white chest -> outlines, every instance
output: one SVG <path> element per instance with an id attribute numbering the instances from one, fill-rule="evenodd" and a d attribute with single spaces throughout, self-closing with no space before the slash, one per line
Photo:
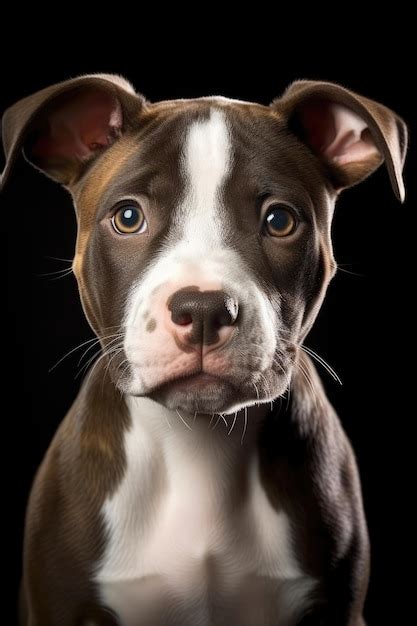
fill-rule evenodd
<path id="1" fill-rule="evenodd" d="M 225 456 L 206 435 L 205 441 L 199 441 L 196 433 L 192 446 L 178 441 L 174 435 L 168 446 L 158 449 L 154 437 L 144 430 L 139 421 L 135 421 L 125 440 L 127 470 L 117 491 L 104 505 L 103 513 L 109 534 L 105 553 L 96 575 L 103 601 L 118 614 L 123 626 L 155 625 L 190 626 L 216 626 L 220 624 L 237 624 L 244 626 L 290 625 L 304 608 L 314 583 L 302 573 L 293 554 L 289 518 L 272 508 L 260 481 L 256 452 L 249 456 L 247 473 L 235 477 L 234 456 Z"/>

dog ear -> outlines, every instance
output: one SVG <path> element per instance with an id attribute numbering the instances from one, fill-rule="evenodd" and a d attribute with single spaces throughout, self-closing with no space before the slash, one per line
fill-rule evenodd
<path id="1" fill-rule="evenodd" d="M 4 185 L 16 159 L 22 149 L 26 159 L 53 179 L 66 185 L 73 183 L 79 178 L 92 159 L 111 145 L 129 126 L 137 116 L 144 103 L 144 99 L 135 93 L 131 85 L 121 77 L 114 75 L 97 74 L 84 76 L 54 85 L 21 100 L 6 111 L 2 121 L 2 134 L 6 163 L 0 182 L 0 188 Z"/>
<path id="2" fill-rule="evenodd" d="M 333 185 L 338 191 L 361 181 L 373 172 L 385 160 L 394 192 L 400 201 L 404 201 L 405 194 L 402 173 L 407 145 L 407 129 L 403 120 L 390 110 L 382 105 L 359 95 L 333 83 L 310 81 L 297 81 L 288 88 L 282 97 L 274 101 L 270 106 L 288 119 L 289 127 L 326 165 Z"/>

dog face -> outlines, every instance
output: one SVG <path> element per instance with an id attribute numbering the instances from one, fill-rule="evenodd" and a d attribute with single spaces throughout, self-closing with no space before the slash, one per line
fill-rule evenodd
<path id="1" fill-rule="evenodd" d="M 333 270 L 328 233 L 332 201 L 314 156 L 285 130 L 285 125 L 271 110 L 212 99 L 161 107 L 150 116 L 135 138 L 136 149 L 118 171 L 116 185 L 113 180 L 99 199 L 99 214 L 79 271 L 88 292 L 92 293 L 92 281 L 100 281 L 93 310 L 103 310 L 102 328 L 121 325 L 125 332 L 120 357 L 129 364 L 119 383 L 127 393 L 150 395 L 170 407 L 191 411 L 228 411 L 241 404 L 275 397 L 287 388 L 296 345 L 303 331 L 305 319 L 315 306 Z M 90 198 L 82 192 L 76 202 L 81 215 Z M 110 312 L 108 301 L 118 294 Z M 106 272 L 97 272 L 97 260 Z"/>
<path id="2" fill-rule="evenodd" d="M 389 110 L 332 84 L 298 82 L 270 107 L 218 98 L 148 104 L 118 77 L 98 76 L 78 79 L 50 88 L 15 106 L 5 117 L 5 146 L 11 160 L 22 143 L 29 159 L 71 191 L 77 211 L 79 230 L 74 267 L 85 312 L 109 357 L 109 369 L 117 386 L 128 394 L 149 396 L 176 410 L 227 413 L 254 403 L 272 400 L 287 390 L 299 346 L 314 321 L 335 267 L 330 240 L 331 219 L 337 192 L 369 175 L 385 158 L 397 196 L 403 197 L 401 172 L 406 140 L 404 124 Z"/>

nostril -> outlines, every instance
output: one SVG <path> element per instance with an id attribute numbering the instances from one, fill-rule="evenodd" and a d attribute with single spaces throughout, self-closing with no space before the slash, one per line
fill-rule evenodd
<path id="1" fill-rule="evenodd" d="M 232 326 L 235 320 L 232 317 L 228 311 L 222 311 L 222 312 L 217 315 L 218 316 L 213 317 L 213 326 L 218 329 L 224 326 Z"/>
<path id="2" fill-rule="evenodd" d="M 193 320 L 191 314 L 187 313 L 183 313 L 185 314 L 180 314 L 176 316 L 172 316 L 172 318 L 175 324 L 183 326 L 186 326 L 192 323 Z"/>

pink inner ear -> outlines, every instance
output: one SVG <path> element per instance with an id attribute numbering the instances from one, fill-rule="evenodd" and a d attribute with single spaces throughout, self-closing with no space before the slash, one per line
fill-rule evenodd
<path id="1" fill-rule="evenodd" d="M 46 161 L 57 159 L 75 160 L 86 161 L 98 150 L 111 144 L 120 132 L 122 125 L 122 113 L 120 104 L 114 96 L 103 91 L 94 91 L 90 91 L 77 94 L 72 98 L 59 106 L 48 115 L 48 130 L 39 136 L 32 148 L 32 153 L 36 158 Z"/>
<path id="2" fill-rule="evenodd" d="M 351 110 L 341 105 L 328 102 L 312 102 L 304 109 L 301 115 L 302 124 L 307 133 L 307 141 L 315 152 L 321 154 L 327 159 L 341 165 L 357 162 L 365 161 L 378 154 L 377 150 L 365 121 L 358 116 Z"/>

